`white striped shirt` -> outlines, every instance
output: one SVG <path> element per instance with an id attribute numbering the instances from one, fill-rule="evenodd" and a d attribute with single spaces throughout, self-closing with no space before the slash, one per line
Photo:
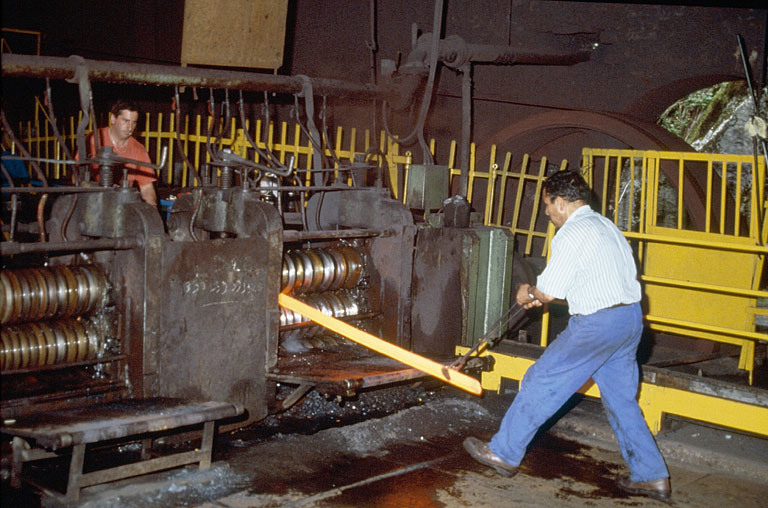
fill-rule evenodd
<path id="1" fill-rule="evenodd" d="M 551 243 L 551 257 L 545 269 L 537 279 L 537 287 L 541 292 L 559 299 L 567 300 L 570 314 L 590 314 L 613 305 L 639 302 L 641 298 L 641 288 L 637 278 L 636 268 L 630 245 L 620 231 L 611 221 L 584 205 L 573 212 L 556 233 Z"/>

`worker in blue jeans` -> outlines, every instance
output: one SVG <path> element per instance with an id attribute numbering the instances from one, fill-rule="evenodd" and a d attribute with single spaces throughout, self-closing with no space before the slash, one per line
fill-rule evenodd
<path id="1" fill-rule="evenodd" d="M 671 495 L 668 470 L 636 400 L 639 377 L 636 355 L 642 331 L 641 291 L 630 246 L 616 226 L 588 206 L 591 190 L 577 171 L 562 171 L 552 175 L 543 184 L 544 211 L 558 230 L 552 241 L 550 260 L 534 286 L 521 284 L 516 295 L 517 303 L 527 309 L 557 300 L 567 300 L 571 316 L 567 327 L 548 347 L 523 378 L 519 392 L 504 417 L 500 427 L 489 443 L 470 436 L 464 442 L 465 449 L 478 461 L 509 477 L 515 474 L 529 443 L 541 425 L 554 415 L 573 394 L 592 377 L 599 388 L 604 408 L 617 439 L 623 457 L 630 469 L 630 477 L 618 477 L 617 486 L 623 491 L 667 501 Z"/>

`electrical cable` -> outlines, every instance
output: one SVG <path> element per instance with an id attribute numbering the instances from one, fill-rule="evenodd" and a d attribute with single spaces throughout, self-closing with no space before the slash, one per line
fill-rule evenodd
<path id="1" fill-rule="evenodd" d="M 398 138 L 392 135 L 389 129 L 387 119 L 387 101 L 382 102 L 382 119 L 386 133 L 392 140 L 402 145 L 406 145 L 410 143 L 414 135 L 416 135 L 423 152 L 423 158 L 425 163 L 430 164 L 434 164 L 434 159 L 424 138 L 423 132 L 433 93 L 436 72 L 439 59 L 439 46 L 440 36 L 442 29 L 442 20 L 443 0 L 436 0 L 433 21 L 433 29 L 431 40 L 429 71 L 427 83 L 418 114 L 416 127 L 409 135 L 403 138 Z"/>
<path id="2" fill-rule="evenodd" d="M 174 103 L 176 111 L 175 118 L 175 139 L 177 150 L 181 156 L 185 164 L 192 170 L 194 177 L 200 185 L 204 184 L 197 169 L 188 158 L 181 143 L 180 136 L 180 128 L 181 106 L 179 98 L 179 88 L 176 84 L 174 95 Z"/>
<path id="3" fill-rule="evenodd" d="M 193 213 L 189 225 L 189 232 L 194 241 L 196 242 L 200 241 L 197 236 L 194 230 L 194 225 L 196 221 L 202 201 L 203 195 L 203 188 L 199 187 L 195 189 L 198 193 L 194 205 Z"/>
<path id="4" fill-rule="evenodd" d="M 265 151 L 261 150 L 251 137 L 246 126 L 244 110 L 244 103 L 242 93 L 240 90 L 240 98 L 239 102 L 240 114 L 240 119 L 244 135 L 251 146 L 265 162 L 275 164 L 272 159 Z M 278 161 L 278 166 L 275 168 L 268 168 L 266 165 L 264 170 L 268 171 L 280 176 L 288 176 L 291 174 L 291 170 L 283 164 Z"/>
<path id="5" fill-rule="evenodd" d="M 429 74 L 424 97 L 419 113 L 417 129 L 419 138 L 419 142 L 423 152 L 423 159 L 426 164 L 434 164 L 434 159 L 424 138 L 424 127 L 431 102 L 433 92 L 437 66 L 439 59 L 439 44 L 442 28 L 442 20 L 443 0 L 436 0 L 433 23 L 433 30 L 431 43 L 430 66 Z"/>
<path id="6" fill-rule="evenodd" d="M 45 104 L 48 111 L 48 120 L 51 126 L 56 139 L 68 160 L 73 160 L 73 156 L 66 143 L 61 135 L 57 125 L 56 119 L 53 108 L 53 102 L 50 84 L 50 79 L 46 78 Z"/>
<path id="7" fill-rule="evenodd" d="M 269 103 L 268 98 L 268 92 L 264 90 L 263 94 L 264 100 L 263 108 L 264 106 L 264 113 L 265 121 L 263 131 L 263 139 L 262 141 L 265 148 L 266 153 L 270 156 L 270 159 L 275 166 L 280 167 L 285 167 L 283 163 L 279 159 L 272 151 L 269 145 L 267 137 L 269 131 L 270 123 Z"/>
<path id="8" fill-rule="evenodd" d="M 309 77 L 305 75 L 297 75 L 296 78 L 302 81 L 302 90 L 299 94 L 304 97 L 305 105 L 305 110 L 307 117 L 307 127 L 311 135 L 311 139 L 316 141 L 312 143 L 316 146 L 317 144 L 316 140 L 322 140 L 314 121 L 314 98 L 313 94 L 312 83 Z M 322 167 L 322 157 L 323 155 L 321 150 L 313 150 L 313 167 L 318 169 Z M 324 185 L 322 179 L 322 175 L 315 174 L 315 185 Z"/>
<path id="9" fill-rule="evenodd" d="M 340 168 L 344 166 L 337 156 L 334 149 L 332 147 L 328 133 L 327 126 L 327 107 L 326 102 L 327 96 L 323 96 L 323 101 L 320 116 L 322 120 L 322 127 L 324 139 L 326 149 L 330 154 L 335 163 L 336 163 Z"/>
<path id="10" fill-rule="evenodd" d="M 322 152 L 322 148 L 316 141 L 306 126 L 304 126 L 300 119 L 298 95 L 294 94 L 294 108 L 292 113 L 295 115 L 295 119 L 301 130 L 307 137 L 314 149 L 314 153 L 320 153 L 321 160 L 319 165 L 321 168 L 324 164 L 322 163 L 325 158 Z M 313 168 L 308 170 L 310 172 L 316 175 L 321 173 Z M 316 185 L 323 185 L 325 184 L 324 180 L 320 182 L 316 182 Z"/>
<path id="11" fill-rule="evenodd" d="M 209 114 L 208 120 L 206 124 L 206 150 L 211 161 L 216 161 L 217 159 L 211 147 L 211 141 L 212 129 L 218 130 L 218 115 L 215 106 L 215 101 L 212 88 L 209 88 L 208 115 Z M 218 138 L 216 142 L 218 144 Z"/>
<path id="12" fill-rule="evenodd" d="M 18 209 L 18 197 L 16 193 L 11 194 L 11 220 L 9 236 L 9 241 L 12 242 L 14 241 L 15 233 L 16 221 Z M 16 187 L 14 183 L 12 178 L 6 168 L 5 165 L 0 162 L 0 169 L 3 175 L 9 183 L 9 187 L 13 189 Z"/>

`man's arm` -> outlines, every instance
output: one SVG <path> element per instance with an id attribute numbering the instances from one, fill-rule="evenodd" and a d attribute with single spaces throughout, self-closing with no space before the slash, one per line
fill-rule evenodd
<path id="1" fill-rule="evenodd" d="M 147 184 L 139 186 L 141 196 L 143 200 L 150 205 L 157 206 L 157 198 L 155 189 L 153 183 L 147 183 Z"/>

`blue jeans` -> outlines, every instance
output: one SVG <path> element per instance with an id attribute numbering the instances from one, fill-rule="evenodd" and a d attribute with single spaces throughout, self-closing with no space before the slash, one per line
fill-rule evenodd
<path id="1" fill-rule="evenodd" d="M 571 317 L 568 326 L 548 347 L 536 363 L 529 368 L 522 381 L 520 390 L 504 417 L 499 430 L 489 443 L 490 449 L 510 465 L 519 465 L 531 440 L 541 425 L 546 421 L 591 377 L 599 387 L 606 414 L 615 434 L 623 457 L 630 469 L 630 479 L 636 483 L 669 477 L 669 472 L 642 414 L 636 398 L 639 378 L 636 353 L 642 332 L 642 313 L 639 303 L 597 311 L 589 315 L 576 315 Z"/>

